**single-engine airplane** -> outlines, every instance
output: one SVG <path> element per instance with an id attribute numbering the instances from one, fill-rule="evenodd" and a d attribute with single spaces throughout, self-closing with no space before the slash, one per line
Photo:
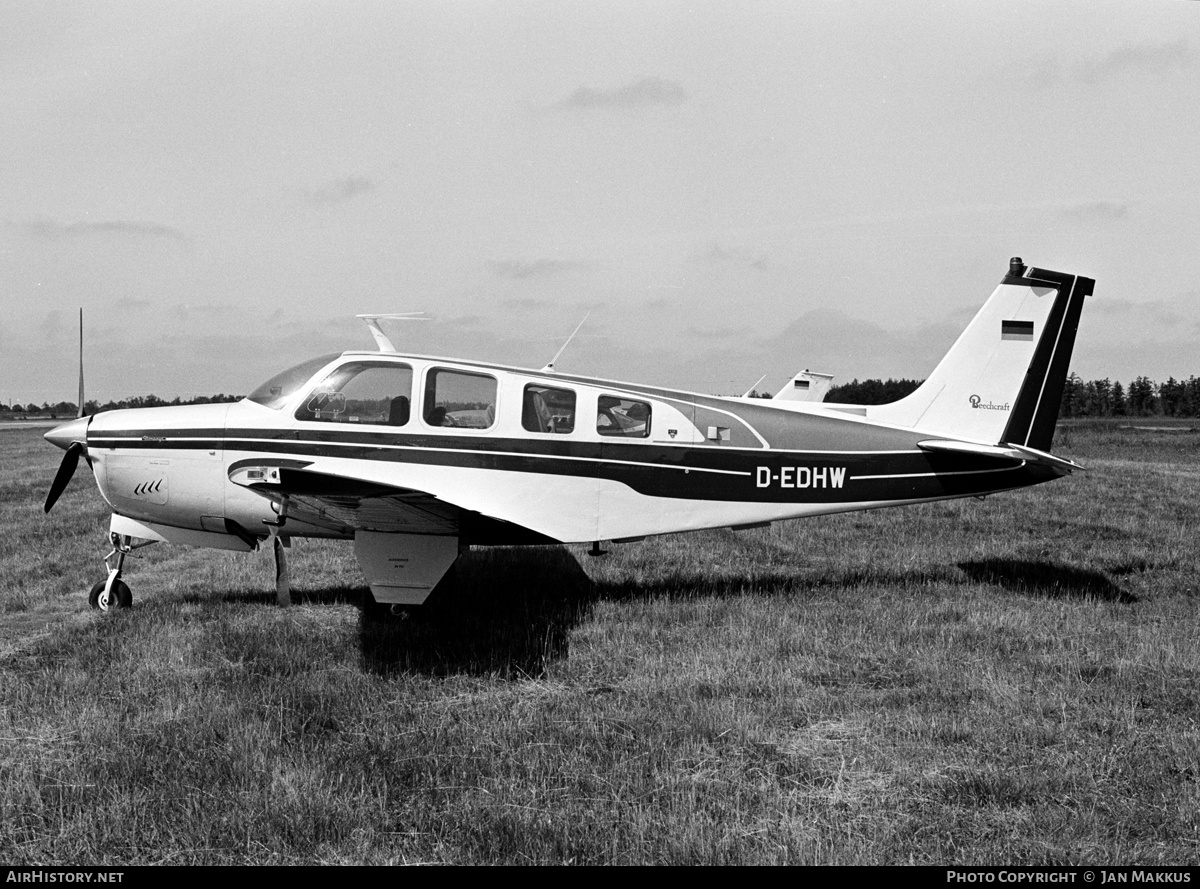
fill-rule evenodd
<path id="1" fill-rule="evenodd" d="M 825 404 L 802 391 L 829 385 L 825 375 L 801 373 L 773 399 L 715 396 L 560 373 L 551 364 L 539 370 L 399 353 L 377 323 L 382 316 L 365 316 L 379 351 L 349 351 L 304 361 L 267 381 L 238 403 L 110 411 L 64 423 L 44 436 L 66 452 L 44 506 L 49 513 L 84 456 L 112 513 L 107 577 L 92 588 L 88 601 L 105 611 L 132 603 L 122 572 L 126 554 L 157 541 L 247 551 L 269 541 L 277 558 L 277 597 L 290 601 L 285 548 L 296 537 L 349 539 L 376 602 L 398 606 L 421 604 L 466 546 L 565 543 L 627 542 L 651 535 L 719 527 L 749 528 L 785 519 L 981 495 L 1038 484 L 1081 467 L 1049 452 L 1083 301 L 1095 288 L 1090 278 L 1033 268 L 1014 257 L 1003 280 L 927 380 L 901 401 L 880 405 Z"/>

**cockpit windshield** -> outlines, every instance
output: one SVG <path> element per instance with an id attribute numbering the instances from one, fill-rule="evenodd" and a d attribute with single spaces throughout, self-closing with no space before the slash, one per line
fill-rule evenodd
<path id="1" fill-rule="evenodd" d="M 333 353 L 317 358 L 311 359 L 290 368 L 269 379 L 248 395 L 247 399 L 272 409 L 280 409 L 293 393 L 310 380 L 319 370 L 338 358 L 341 353 Z"/>

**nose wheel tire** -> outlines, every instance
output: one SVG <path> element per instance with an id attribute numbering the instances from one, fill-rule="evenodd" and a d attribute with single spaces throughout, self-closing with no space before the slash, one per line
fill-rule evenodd
<path id="1" fill-rule="evenodd" d="M 116 580 L 108 597 L 104 595 L 106 581 L 100 581 L 91 588 L 88 598 L 89 605 L 94 609 L 106 611 L 129 608 L 132 604 L 132 595 L 129 587 L 122 580 Z"/>

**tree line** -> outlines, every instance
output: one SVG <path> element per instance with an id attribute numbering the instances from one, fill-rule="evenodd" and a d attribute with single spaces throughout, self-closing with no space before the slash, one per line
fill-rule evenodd
<path id="1" fill-rule="evenodd" d="M 891 403 L 904 397 L 916 389 L 924 381 L 918 380 L 889 378 L 885 381 L 874 379 L 860 381 L 855 379 L 848 383 L 831 387 L 824 400 L 833 403 L 872 405 Z"/>
<path id="2" fill-rule="evenodd" d="M 93 400 L 85 401 L 85 413 L 91 415 L 105 411 L 133 408 L 160 407 L 216 403 L 227 403 L 239 401 L 244 396 L 221 394 L 211 396 L 200 396 L 184 400 L 177 396 L 172 400 L 168 401 L 152 394 L 147 396 L 136 396 L 121 400 L 113 400 L 103 403 Z M 62 417 L 75 417 L 78 412 L 77 402 L 61 401 L 53 404 L 46 402 L 39 406 L 35 402 L 24 405 L 17 403 L 10 405 L 0 403 L 0 417 L 7 416 L 15 419 L 24 416 L 48 417 L 54 419 Z"/>
<path id="3" fill-rule="evenodd" d="M 859 381 L 855 379 L 849 383 L 831 387 L 825 396 L 824 402 L 863 405 L 884 404 L 899 400 L 917 388 L 924 381 L 905 379 L 889 379 L 885 381 L 874 379 Z M 747 395 L 754 398 L 770 399 L 774 397 L 772 392 L 752 390 Z"/>
<path id="4" fill-rule="evenodd" d="M 1173 376 L 1161 384 L 1141 375 L 1126 386 L 1109 379 L 1085 381 L 1072 371 L 1066 380 L 1059 413 L 1061 418 L 1084 417 L 1156 416 L 1175 417 L 1200 417 L 1200 379 L 1193 375 L 1186 380 L 1176 380 Z M 916 389 L 922 381 L 905 379 L 883 381 L 876 379 L 860 381 L 855 379 L 851 383 L 832 387 L 826 398 L 827 402 L 854 404 L 883 404 L 898 400 Z"/>
<path id="5" fill-rule="evenodd" d="M 1200 417 L 1200 379 L 1194 376 L 1182 381 L 1171 377 L 1161 384 L 1141 375 L 1126 386 L 1108 379 L 1085 381 L 1072 372 L 1067 379 L 1060 408 L 1060 417 L 1164 416 L 1169 417 Z"/>

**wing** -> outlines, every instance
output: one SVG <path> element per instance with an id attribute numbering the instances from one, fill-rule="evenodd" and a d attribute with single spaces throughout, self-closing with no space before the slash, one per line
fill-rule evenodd
<path id="1" fill-rule="evenodd" d="M 350 536 L 356 531 L 455 536 L 465 543 L 504 545 L 559 542 L 521 525 L 461 507 L 426 492 L 313 469 L 310 461 L 258 459 L 235 462 L 228 472 L 231 481 L 281 505 L 286 498 L 288 515 L 306 523 Z"/>

